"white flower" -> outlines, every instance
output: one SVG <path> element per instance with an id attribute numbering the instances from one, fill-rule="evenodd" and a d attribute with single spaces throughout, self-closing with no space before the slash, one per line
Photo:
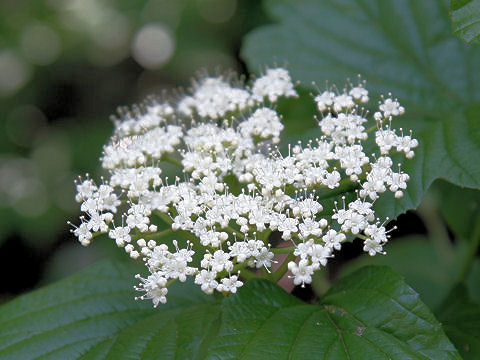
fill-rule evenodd
<path id="1" fill-rule="evenodd" d="M 320 228 L 320 223 L 311 218 L 305 218 L 301 224 L 299 226 L 300 233 L 299 236 L 300 239 L 306 239 L 311 236 L 315 236 L 317 237 L 321 235 L 322 233 L 321 226 Z"/>
<path id="2" fill-rule="evenodd" d="M 258 109 L 244 122 L 240 123 L 239 128 L 242 135 L 246 137 L 250 136 L 262 138 L 263 139 L 272 138 L 273 142 L 276 143 L 280 140 L 279 136 L 284 127 L 277 113 L 272 109 L 263 107 Z"/>
<path id="3" fill-rule="evenodd" d="M 371 222 L 375 220 L 374 212 L 371 208 L 373 204 L 363 200 L 358 199 L 354 201 L 349 203 L 349 209 L 353 210 L 360 214 L 365 216 L 367 220 L 367 221 Z"/>
<path id="4" fill-rule="evenodd" d="M 90 197 L 92 198 L 87 198 L 82 204 L 80 208 L 82 210 L 80 211 L 86 212 L 90 214 L 94 214 L 99 212 L 97 211 L 100 211 L 98 201 L 98 199 L 96 198 Z"/>
<path id="5" fill-rule="evenodd" d="M 336 94 L 330 91 L 326 91 L 321 94 L 316 96 L 314 99 L 317 104 L 318 110 L 322 112 L 328 109 L 333 103 Z"/>
<path id="6" fill-rule="evenodd" d="M 358 100 L 363 103 L 367 103 L 369 100 L 368 94 L 368 90 L 367 90 L 361 86 L 357 86 L 352 88 L 349 93 L 355 100 Z"/>
<path id="7" fill-rule="evenodd" d="M 353 107 L 355 104 L 353 100 L 352 96 L 345 94 L 341 94 L 337 96 L 336 95 L 333 101 L 333 109 L 337 112 Z"/>
<path id="8" fill-rule="evenodd" d="M 339 186 L 340 184 L 341 176 L 339 172 L 335 170 L 330 173 L 326 173 L 324 179 L 322 179 L 322 184 L 326 186 L 331 189 L 333 189 Z"/>
<path id="9" fill-rule="evenodd" d="M 342 231 L 346 232 L 350 232 L 355 235 L 360 233 L 360 231 L 364 230 L 367 225 L 368 225 L 368 221 L 366 217 L 363 215 L 359 213 L 352 210 L 348 210 L 349 213 L 350 211 L 350 215 L 348 218 L 342 226 Z"/>
<path id="10" fill-rule="evenodd" d="M 301 243 L 297 245 L 296 249 L 294 251 L 294 255 L 296 256 L 300 256 L 300 258 L 305 259 L 312 254 L 312 246 L 314 245 L 314 241 L 311 239 L 309 240 Z"/>
<path id="11" fill-rule="evenodd" d="M 237 275 L 233 275 L 227 278 L 223 278 L 221 282 L 222 283 L 217 286 L 217 290 L 221 292 L 225 292 L 236 293 L 238 288 L 242 286 L 243 282 L 239 280 Z"/>
<path id="12" fill-rule="evenodd" d="M 288 262 L 288 269 L 292 272 L 294 279 L 294 284 L 297 285 L 308 283 L 308 284 L 312 282 L 312 277 L 314 270 L 314 266 L 310 265 L 308 260 L 302 258 L 297 265 L 295 262 Z"/>
<path id="13" fill-rule="evenodd" d="M 105 233 L 132 258 L 142 260 L 148 273 L 136 289 L 145 293 L 140 299 L 151 299 L 156 306 L 167 301 L 167 286 L 175 281 L 185 282 L 190 277 L 207 294 L 214 292 L 235 293 L 243 284 L 241 272 L 263 268 L 271 273 L 275 252 L 292 252 L 298 259 L 287 264 L 296 285 L 310 284 L 314 272 L 325 266 L 335 251 L 339 251 L 349 235 L 365 238 L 363 249 L 371 255 L 382 253 L 389 236 L 374 211 L 372 203 L 388 190 L 397 198 L 402 197 L 410 177 L 398 167 L 398 172 L 392 171 L 393 161 L 389 154 L 395 151 L 410 159 L 419 143 L 410 131 L 406 136 L 402 128 L 394 130 L 392 117 L 404 113 L 403 107 L 389 95 L 380 104 L 372 119 L 362 108 L 370 98 L 364 82 L 339 92 L 336 88 L 327 89 L 313 98 L 320 114 L 318 138 L 284 147 L 289 150 L 283 153 L 277 145 L 283 129 L 282 116 L 272 104 L 282 97 L 297 97 L 289 72 L 281 68 L 269 69 L 250 86 L 232 81 L 230 76 L 208 77 L 195 82 L 190 92 L 181 98 L 175 97 L 176 106 L 154 100 L 130 110 L 122 110 L 120 118 L 114 120 L 115 129 L 112 138 L 104 148 L 101 163 L 108 174 L 98 186 L 89 176 L 76 182 L 76 198 L 82 211 L 81 224 L 72 231 L 82 245 L 89 245 L 97 234 Z M 342 196 L 342 208 L 330 199 L 346 190 L 357 189 L 357 197 Z M 365 148 L 371 126 L 375 129 L 375 142 Z M 170 232 L 178 239 L 190 239 L 186 243 L 171 239 Z M 177 176 L 164 176 L 175 171 Z M 200 264 L 193 261 L 201 258 Z"/>
<path id="14" fill-rule="evenodd" d="M 142 232 L 146 232 L 148 229 L 148 224 L 151 222 L 148 216 L 151 212 L 146 205 L 135 204 L 128 211 L 128 215 L 126 221 L 127 225 L 132 229 L 137 228 Z"/>
<path id="15" fill-rule="evenodd" d="M 219 284 L 218 283 L 215 279 L 216 279 L 217 273 L 214 271 L 208 271 L 204 269 L 200 271 L 200 273 L 196 275 L 195 280 L 195 284 L 200 285 L 202 290 L 203 291 L 208 294 L 211 294 L 217 288 Z"/>
<path id="16" fill-rule="evenodd" d="M 372 256 L 376 255 L 378 253 L 382 253 L 383 255 L 383 249 L 382 245 L 378 242 L 372 239 L 366 239 L 364 243 L 363 251 L 368 252 L 369 255 Z"/>
<path id="17" fill-rule="evenodd" d="M 379 243 L 386 243 L 388 239 L 386 234 L 386 230 L 383 226 L 379 226 L 372 224 L 370 226 L 369 224 L 365 230 L 365 234 L 370 237 L 375 241 Z"/>
<path id="18" fill-rule="evenodd" d="M 200 84 L 196 84 L 196 89 L 193 96 L 184 98 L 178 105 L 178 110 L 185 115 L 191 115 L 193 110 L 201 117 L 217 118 L 225 115 L 227 112 L 245 108 L 249 104 L 250 98 L 250 94 L 246 91 L 242 89 L 233 87 L 227 82 L 219 78 L 205 78 Z"/>
<path id="19" fill-rule="evenodd" d="M 88 231 L 89 230 L 90 230 L 94 232 L 98 232 L 99 231 L 103 233 L 107 232 L 108 230 L 108 226 L 105 221 L 107 217 L 106 214 L 102 214 L 98 213 L 94 212 L 96 213 L 90 214 L 90 219 L 87 224 Z"/>
<path id="20" fill-rule="evenodd" d="M 229 260 L 230 258 L 230 254 L 226 253 L 222 250 L 217 250 L 213 255 L 212 259 L 210 261 L 210 265 L 212 269 L 218 272 L 220 272 L 224 270 L 231 271 L 233 268 L 233 263 Z"/>
<path id="21" fill-rule="evenodd" d="M 418 142 L 416 139 L 412 139 L 411 136 L 398 136 L 397 139 L 396 148 L 400 153 L 400 151 L 405 153 L 407 158 L 411 158 L 414 156 L 414 152 L 410 149 L 415 148 L 418 146 Z"/>
<path id="22" fill-rule="evenodd" d="M 347 239 L 346 238 L 345 234 L 341 233 L 336 233 L 338 232 L 332 229 L 331 229 L 321 238 L 325 242 L 324 243 L 327 248 L 333 248 L 337 250 L 339 250 L 341 246 L 341 243 L 345 241 Z"/>
<path id="23" fill-rule="evenodd" d="M 90 240 L 91 240 L 93 236 L 89 228 L 87 223 L 81 223 L 80 226 L 73 231 L 74 235 L 77 236 L 78 239 L 82 245 L 86 246 L 90 244 Z"/>
<path id="24" fill-rule="evenodd" d="M 94 193 L 97 189 L 97 187 L 93 182 L 92 180 L 88 179 L 79 184 L 76 186 L 77 194 L 75 198 L 77 202 L 81 202 L 86 200 L 92 197 Z"/>
<path id="25" fill-rule="evenodd" d="M 321 266 L 325 266 L 327 263 L 329 257 L 331 257 L 332 249 L 332 247 L 328 246 L 323 246 L 319 244 L 315 244 L 312 246 L 311 253 L 311 257 L 312 265 L 315 270 L 317 269 Z"/>
<path id="26" fill-rule="evenodd" d="M 297 96 L 297 92 L 295 90 L 289 74 L 285 69 L 279 68 L 275 69 L 267 69 L 266 74 L 255 81 L 252 89 L 253 97 L 256 101 L 263 101 L 263 98 L 267 97 L 270 102 L 275 102 L 280 96 L 293 97 Z"/>
<path id="27" fill-rule="evenodd" d="M 315 215 L 319 212 L 323 210 L 323 206 L 318 202 L 311 198 L 309 198 L 298 202 L 292 206 L 292 210 L 294 215 L 296 216 L 301 215 L 304 217 L 309 217 Z"/>
<path id="28" fill-rule="evenodd" d="M 138 298 L 143 299 L 151 299 L 155 308 L 160 303 L 166 304 L 167 300 L 166 296 L 169 290 L 165 287 L 167 283 L 166 278 L 159 273 L 154 273 L 147 277 L 148 278 L 143 278 L 139 275 L 135 276 L 142 281 L 139 286 L 134 288 L 138 291 L 145 291 L 145 294 Z"/>
<path id="29" fill-rule="evenodd" d="M 399 102 L 390 98 L 388 98 L 384 100 L 383 104 L 380 105 L 379 108 L 383 113 L 384 117 L 388 118 L 390 116 L 396 116 L 401 115 L 404 113 L 404 109 L 400 104 Z"/>
<path id="30" fill-rule="evenodd" d="M 376 132 L 376 142 L 380 149 L 381 154 L 388 154 L 390 150 L 398 144 L 398 138 L 395 132 L 387 128 L 386 130 L 381 129 Z"/>
<path id="31" fill-rule="evenodd" d="M 298 220 L 294 218 L 286 217 L 285 215 L 281 214 L 278 218 L 279 225 L 278 226 L 278 231 L 283 232 L 282 237 L 285 239 L 290 239 L 291 235 L 292 232 L 296 232 L 297 230 Z"/>
<path id="32" fill-rule="evenodd" d="M 130 227 L 126 226 L 127 227 L 117 227 L 109 231 L 109 237 L 115 240 L 117 245 L 117 246 L 121 247 L 125 245 L 125 243 L 129 243 L 131 240 L 131 236 L 129 235 L 130 231 Z"/>
<path id="33" fill-rule="evenodd" d="M 259 252 L 255 257 L 255 261 L 257 269 L 258 268 L 264 267 L 267 269 L 271 267 L 272 261 L 274 254 L 267 249 L 266 247 L 262 247 Z"/>

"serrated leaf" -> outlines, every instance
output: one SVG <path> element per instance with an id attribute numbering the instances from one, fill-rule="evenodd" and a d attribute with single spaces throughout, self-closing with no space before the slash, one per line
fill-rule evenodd
<path id="1" fill-rule="evenodd" d="M 480 359 L 480 305 L 472 302 L 469 298 L 467 290 L 462 283 L 452 290 L 448 297 L 444 302 L 442 306 L 437 312 L 439 318 L 442 322 L 446 333 L 456 346 L 462 356 L 466 360 Z"/>
<path id="2" fill-rule="evenodd" d="M 452 24 L 454 33 L 468 43 L 480 43 L 480 0 L 451 0 L 450 8 Z"/>
<path id="3" fill-rule="evenodd" d="M 135 292 L 131 286 L 137 281 L 133 277 L 135 268 L 119 263 L 106 262 L 99 264 L 55 284 L 18 298 L 0 307 L 0 359 L 24 360 L 33 359 L 79 359 L 84 354 L 88 352 L 84 359 L 103 359 L 107 348 L 112 346 L 110 340 L 122 330 L 149 316 L 156 314 L 149 301 L 134 301 Z M 186 306 L 211 300 L 186 284 L 171 289 L 170 303 L 166 308 Z"/>
<path id="4" fill-rule="evenodd" d="M 103 359 L 107 360 L 128 359 L 156 360 L 169 359 L 204 359 L 207 348 L 219 328 L 215 326 L 219 320 L 219 305 L 214 303 L 191 306 L 187 308 L 170 310 L 158 309 L 154 315 L 144 319 L 120 332 L 115 342 L 110 348 Z"/>
<path id="5" fill-rule="evenodd" d="M 250 281 L 238 294 L 224 301 L 222 307 L 222 323 L 216 340 L 212 345 L 208 359 L 349 359 L 459 359 L 457 352 L 443 333 L 441 326 L 412 289 L 406 285 L 402 278 L 387 267 L 367 267 L 340 281 L 329 290 L 319 305 L 304 304 L 287 294 L 274 284 L 263 281 Z"/>
<path id="6" fill-rule="evenodd" d="M 303 85 L 309 87 L 312 81 L 322 84 L 327 80 L 343 86 L 347 77 L 353 78 L 360 73 L 368 82 L 368 88 L 376 95 L 390 91 L 406 106 L 406 114 L 396 121 L 396 126 L 412 130 L 420 143 L 414 159 L 406 161 L 403 170 L 410 174 L 411 179 L 405 196 L 398 202 L 388 195 L 380 198 L 375 205 L 379 215 L 393 217 L 409 209 L 417 207 L 425 191 L 436 178 L 442 178 L 459 185 L 480 189 L 480 132 L 478 126 L 480 115 L 480 48 L 467 46 L 451 33 L 447 2 L 442 0 L 411 1 L 403 0 L 285 0 L 275 1 L 266 1 L 266 10 L 277 23 L 258 28 L 246 36 L 242 53 L 251 70 L 275 63 L 286 64 L 295 79 L 303 80 Z"/>
<path id="7" fill-rule="evenodd" d="M 239 289 L 238 294 L 216 301 L 211 297 L 206 297 L 187 283 L 169 289 L 169 304 L 152 310 L 150 302 L 133 302 L 129 281 L 131 272 L 122 265 L 108 263 L 97 266 L 54 285 L 21 297 L 0 308 L 0 359 L 67 359 L 71 360 L 180 359 L 260 359 L 265 360 L 326 358 L 332 359 L 459 359 L 458 354 L 443 332 L 440 325 L 418 296 L 397 274 L 385 267 L 373 267 L 365 268 L 337 283 L 317 305 L 303 303 L 274 284 L 265 280 L 252 280 Z"/>

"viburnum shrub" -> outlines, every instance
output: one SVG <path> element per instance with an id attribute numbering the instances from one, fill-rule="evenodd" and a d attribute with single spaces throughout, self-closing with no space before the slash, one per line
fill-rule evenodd
<path id="1" fill-rule="evenodd" d="M 176 281 L 185 282 L 190 276 L 207 295 L 217 291 L 226 294 L 235 293 L 247 278 L 262 276 L 277 282 L 289 269 L 294 285 L 311 284 L 314 272 L 322 269 L 348 238 L 362 238 L 364 251 L 370 255 L 385 254 L 384 247 L 389 237 L 385 224 L 387 220 L 376 217 L 373 204 L 383 193 L 392 192 L 395 198 L 401 198 L 410 178 L 391 157 L 395 152 L 411 158 L 418 143 L 409 132 L 395 130 L 391 125 L 394 118 L 403 114 L 405 110 L 391 94 L 381 98 L 373 117 L 365 108 L 370 100 L 365 82 L 349 83 L 342 91 L 333 86 L 312 96 L 319 113 L 320 137 L 289 145 L 283 153 L 278 146 L 284 125 L 275 105 L 281 97 L 298 97 L 288 71 L 282 68 L 272 68 L 248 85 L 229 76 L 205 77 L 195 82 L 189 94 L 165 101 L 151 98 L 140 105 L 118 111 L 120 116 L 114 119 L 115 130 L 101 157 L 102 167 L 110 174 L 97 183 L 88 176 L 78 181 L 76 198 L 84 214 L 73 231 L 82 245 L 89 245 L 97 235 L 105 233 L 133 259 L 141 259 L 145 264 L 145 274 L 137 275 L 140 281 L 136 289 L 144 293 L 139 299 L 152 299 L 154 306 L 167 302 L 168 285 Z M 183 174 L 172 178 L 163 175 L 166 164 L 181 167 Z M 331 197 L 347 188 L 356 190 L 354 198 L 341 197 L 332 204 Z M 289 254 L 283 263 L 273 267 L 278 253 Z M 179 240 L 162 240 L 171 232 L 179 234 Z M 366 151 L 369 136 L 375 139 Z"/>

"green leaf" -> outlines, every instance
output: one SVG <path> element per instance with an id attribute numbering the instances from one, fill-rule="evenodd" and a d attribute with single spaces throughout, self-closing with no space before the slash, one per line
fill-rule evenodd
<path id="1" fill-rule="evenodd" d="M 307 88 L 314 81 L 321 85 L 327 80 L 343 86 L 346 78 L 353 78 L 360 73 L 366 79 L 373 96 L 391 91 L 406 108 L 406 114 L 396 121 L 396 126 L 412 130 L 421 143 L 413 160 L 407 160 L 403 168 L 411 177 L 406 195 L 398 202 L 390 194 L 381 198 L 375 205 L 379 215 L 393 217 L 409 209 L 417 207 L 425 191 L 435 179 L 442 178 L 459 185 L 474 188 L 480 188 L 480 135 L 479 127 L 480 109 L 480 47 L 468 47 L 451 33 L 447 3 L 441 0 L 408 1 L 404 0 L 279 0 L 266 1 L 266 10 L 277 23 L 258 28 L 245 38 L 242 54 L 251 69 L 258 69 L 265 65 L 286 64 L 293 77 L 302 81 Z"/>
<path id="2" fill-rule="evenodd" d="M 461 284 L 451 291 L 449 296 L 444 302 L 440 310 L 437 312 L 439 319 L 442 323 L 446 333 L 456 346 L 462 356 L 466 360 L 480 359 L 480 305 L 472 302 L 469 298 L 467 290 L 463 284 Z"/>
<path id="3" fill-rule="evenodd" d="M 436 181 L 431 188 L 436 207 L 441 213 L 448 226 L 455 234 L 459 238 L 468 240 L 473 236 L 474 230 L 480 216 L 480 191 L 472 189 L 464 188 L 459 187 L 444 181 Z"/>
<path id="4" fill-rule="evenodd" d="M 123 265 L 104 263 L 51 286 L 21 297 L 0 308 L 0 359 L 70 359 L 74 360 L 175 359 L 309 359 L 314 358 L 339 359 L 461 359 L 443 331 L 440 324 L 411 288 L 400 277 L 387 267 L 367 267 L 340 281 L 333 286 L 318 305 L 303 303 L 274 284 L 265 280 L 251 280 L 237 294 L 218 300 L 205 296 L 190 283 L 169 287 L 169 304 L 153 309 L 150 302 L 134 302 L 131 287 L 131 270 Z"/>
<path id="5" fill-rule="evenodd" d="M 218 303 L 204 304 L 181 309 L 168 310 L 157 309 L 156 314 L 141 321 L 119 333 L 115 342 L 102 359 L 108 360 L 131 359 L 204 359 L 207 348 L 218 329 L 217 324 L 220 316 Z"/>
<path id="6" fill-rule="evenodd" d="M 133 289 L 135 269 L 122 263 L 117 264 L 106 262 L 99 264 L 55 284 L 18 298 L 0 307 L 0 359 L 24 360 L 33 359 L 104 359 L 104 355 L 112 345 L 113 341 L 119 332 L 145 318 L 157 314 L 150 301 L 134 301 L 135 292 Z M 212 300 L 186 284 L 171 288 L 169 303 L 164 309 L 181 307 Z"/>
<path id="7" fill-rule="evenodd" d="M 425 305 L 419 300 L 418 296 L 400 277 L 387 267 L 367 267 L 340 281 L 329 290 L 319 305 L 305 304 L 286 294 L 274 284 L 264 281 L 251 281 L 240 290 L 238 296 L 233 296 L 222 303 L 222 324 L 216 339 L 211 348 L 208 359 L 415 359 L 459 359 L 457 352 L 444 334 L 440 325 Z"/>
<path id="8" fill-rule="evenodd" d="M 317 121 L 313 118 L 316 113 L 316 107 L 310 95 L 310 92 L 300 88 L 297 89 L 300 96 L 297 98 L 283 98 L 279 99 L 277 111 L 282 114 L 282 121 L 285 127 L 282 133 L 284 137 L 289 138 L 291 144 L 295 143 L 294 139 L 298 140 L 298 136 L 307 133 L 311 133 L 311 129 L 317 125 Z M 283 150 L 289 150 L 287 148 Z"/>
<path id="9" fill-rule="evenodd" d="M 474 261 L 472 265 L 472 267 L 468 276 L 465 282 L 465 283 L 468 288 L 471 297 L 475 302 L 480 303 L 480 259 L 478 256 Z"/>
<path id="10" fill-rule="evenodd" d="M 421 298 L 430 308 L 434 309 L 439 306 L 441 301 L 445 298 L 457 279 L 459 274 L 462 262 L 465 258 L 466 244 L 459 245 L 455 247 L 437 243 L 422 236 L 412 236 L 410 237 L 396 239 L 386 246 L 387 256 L 383 256 L 379 255 L 372 257 L 365 254 L 347 263 L 340 271 L 340 275 L 343 276 L 354 273 L 359 269 L 367 265 L 388 265 L 405 278 L 407 283 L 411 286 L 419 293 Z"/>
<path id="11" fill-rule="evenodd" d="M 480 0 L 452 0 L 450 6 L 452 24 L 454 33 L 468 43 L 480 43 Z"/>

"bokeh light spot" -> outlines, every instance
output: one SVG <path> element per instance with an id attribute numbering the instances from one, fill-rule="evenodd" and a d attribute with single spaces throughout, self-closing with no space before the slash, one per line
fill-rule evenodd
<path id="1" fill-rule="evenodd" d="M 58 57 L 60 53 L 61 45 L 60 39 L 56 31 L 44 24 L 40 23 L 32 23 L 25 28 L 21 36 L 21 46 L 22 52 L 25 58 L 32 63 L 38 65 L 47 65 L 55 61 Z"/>
<path id="2" fill-rule="evenodd" d="M 23 59 L 10 50 L 0 51 L 0 96 L 7 96 L 11 95 L 18 90 L 28 81 L 31 72 L 30 68 Z"/>
<path id="3" fill-rule="evenodd" d="M 170 30 L 164 24 L 156 22 L 148 24 L 142 27 L 136 34 L 132 44 L 132 54 L 134 59 L 142 66 L 147 69 L 156 69 L 167 63 L 174 53 L 175 46 L 175 42 Z"/>

